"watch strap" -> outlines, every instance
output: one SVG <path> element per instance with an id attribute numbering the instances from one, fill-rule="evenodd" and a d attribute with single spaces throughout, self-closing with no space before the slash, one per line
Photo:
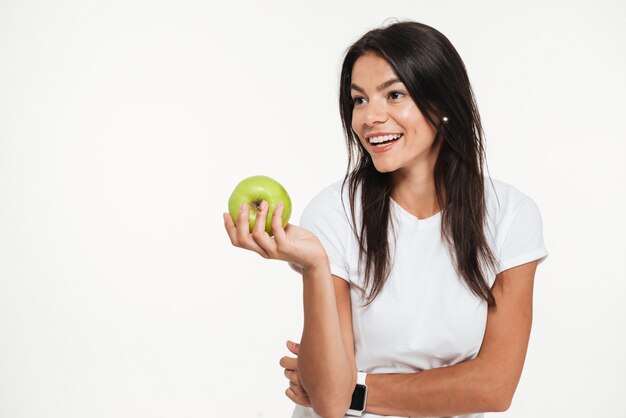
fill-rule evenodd
<path id="1" fill-rule="evenodd" d="M 366 380 L 367 374 L 362 372 L 357 372 L 357 380 L 355 388 L 353 395 L 353 401 L 351 405 L 351 408 L 347 410 L 347 415 L 352 416 L 362 416 L 365 410 L 367 401 L 367 389 Z M 357 400 L 355 408 L 359 409 L 352 409 L 352 408 L 356 398 Z"/>
<path id="2" fill-rule="evenodd" d="M 367 373 L 361 372 L 357 372 L 357 380 L 356 382 L 357 384 L 366 385 L 366 379 Z"/>

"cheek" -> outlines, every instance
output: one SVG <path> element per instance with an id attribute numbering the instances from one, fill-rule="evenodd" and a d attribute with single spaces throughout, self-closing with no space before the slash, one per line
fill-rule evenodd
<path id="1" fill-rule="evenodd" d="M 402 124 L 407 131 L 418 132 L 427 124 L 421 113 L 415 108 L 411 107 L 407 107 L 400 110 L 397 114 L 398 122 Z"/>
<path id="2" fill-rule="evenodd" d="M 363 124 L 361 123 L 359 118 L 355 111 L 351 122 L 351 127 L 354 133 L 355 133 L 358 140 L 361 141 L 361 133 L 360 129 L 362 129 Z"/>

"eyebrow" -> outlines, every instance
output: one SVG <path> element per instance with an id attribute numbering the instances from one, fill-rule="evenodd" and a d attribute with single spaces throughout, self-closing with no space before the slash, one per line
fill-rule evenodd
<path id="1" fill-rule="evenodd" d="M 392 78 L 379 85 L 376 89 L 377 91 L 381 91 L 396 83 L 402 82 L 401 81 L 401 80 L 397 78 Z M 360 92 L 365 94 L 365 92 L 363 88 L 353 83 L 351 85 L 351 89 L 356 90 Z"/>

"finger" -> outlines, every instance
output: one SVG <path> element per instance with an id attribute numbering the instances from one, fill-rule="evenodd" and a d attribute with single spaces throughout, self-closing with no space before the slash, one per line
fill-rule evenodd
<path id="1" fill-rule="evenodd" d="M 247 241 L 250 233 L 249 228 L 249 208 L 246 204 L 242 204 L 239 211 L 236 222 L 237 228 L 237 237 L 239 242 L 243 244 Z"/>
<path id="2" fill-rule="evenodd" d="M 299 353 L 299 346 L 301 345 L 292 341 L 288 340 L 287 343 L 287 348 L 294 354 L 298 355 Z"/>
<path id="3" fill-rule="evenodd" d="M 284 375 L 288 380 L 297 384 L 300 384 L 298 375 L 297 371 L 296 371 L 292 369 L 285 369 L 284 371 Z"/>
<path id="4" fill-rule="evenodd" d="M 224 221 L 224 225 L 229 237 L 231 242 L 233 246 L 239 247 L 239 244 L 237 238 L 237 230 L 236 226 L 235 226 L 232 218 L 229 213 L 224 213 L 223 215 Z"/>
<path id="5" fill-rule="evenodd" d="M 269 258 L 268 254 L 253 240 L 249 229 L 249 225 L 250 209 L 247 205 L 243 204 L 240 209 L 237 219 L 237 235 L 236 233 L 237 242 L 243 247 L 250 250 L 254 251 L 258 253 L 265 258 Z"/>
<path id="6" fill-rule="evenodd" d="M 253 229 L 252 233 L 265 232 L 268 205 L 266 201 L 262 201 L 256 215 L 255 223 Z"/>
<path id="7" fill-rule="evenodd" d="M 301 386 L 300 386 L 292 381 L 290 381 L 289 384 L 290 389 L 291 389 L 298 398 L 302 398 L 306 393 Z"/>
<path id="8" fill-rule="evenodd" d="M 285 392 L 286 396 L 295 403 L 303 406 L 310 407 L 311 407 L 310 398 L 309 400 L 308 394 L 300 396 L 297 395 L 291 388 L 287 388 Z"/>
<path id="9" fill-rule="evenodd" d="M 290 387 L 286 389 L 285 394 L 287 397 L 295 403 L 298 403 L 297 397 L 296 395 L 291 388 L 292 387 Z"/>
<path id="10" fill-rule="evenodd" d="M 268 210 L 269 206 L 266 201 L 262 201 L 255 222 L 252 234 L 252 237 L 256 244 L 261 248 L 272 258 L 277 258 L 276 249 L 276 245 L 274 242 L 265 230 Z"/>
<path id="11" fill-rule="evenodd" d="M 306 401 L 303 397 L 302 394 L 300 394 L 295 391 L 294 391 L 292 387 L 289 387 L 285 392 L 286 396 L 294 402 L 303 406 Z"/>
<path id="12" fill-rule="evenodd" d="M 285 231 L 282 225 L 282 217 L 284 210 L 284 206 L 283 202 L 279 202 L 274 211 L 272 219 L 272 232 L 276 241 L 277 245 L 282 245 L 286 240 L 286 236 Z"/>
<path id="13" fill-rule="evenodd" d="M 299 387 L 301 387 L 301 385 L 297 371 L 285 369 L 285 376 L 289 381 L 291 383 Z"/>
<path id="14" fill-rule="evenodd" d="M 297 358 L 294 358 L 285 356 L 281 358 L 279 363 L 281 367 L 291 370 L 297 370 Z"/>

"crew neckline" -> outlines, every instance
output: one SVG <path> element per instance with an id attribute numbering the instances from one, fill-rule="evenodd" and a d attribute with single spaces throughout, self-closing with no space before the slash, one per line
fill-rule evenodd
<path id="1" fill-rule="evenodd" d="M 412 214 L 400 206 L 394 199 L 390 197 L 390 200 L 393 208 L 399 219 L 404 223 L 420 228 L 427 228 L 434 227 L 440 225 L 442 210 L 429 217 L 421 219 Z"/>

